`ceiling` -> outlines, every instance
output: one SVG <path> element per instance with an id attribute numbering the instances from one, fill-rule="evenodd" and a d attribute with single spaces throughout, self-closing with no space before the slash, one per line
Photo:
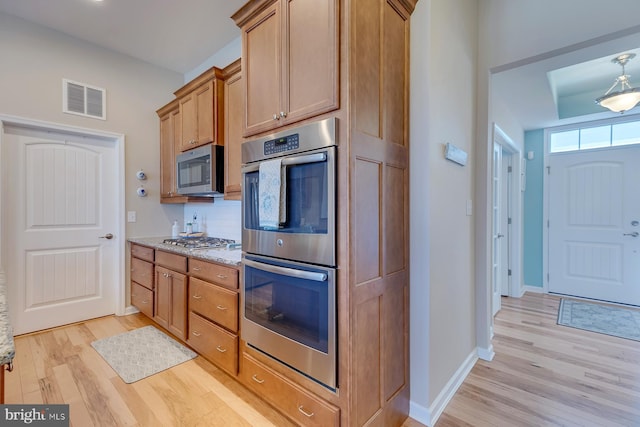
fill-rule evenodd
<path id="1" fill-rule="evenodd" d="M 621 116 L 596 104 L 595 99 L 605 94 L 622 72 L 621 66 L 613 63 L 612 59 L 623 53 L 635 53 L 636 57 L 628 62 L 625 69 L 632 87 L 640 87 L 640 26 L 639 26 L 550 52 L 520 61 L 516 64 L 503 66 L 493 72 L 491 80 L 492 99 L 497 99 L 522 126 L 526 130 L 538 129 L 579 122 L 584 122 Z M 628 115 L 640 113 L 640 107 L 636 107 L 637 113 L 634 109 L 623 114 Z M 619 84 L 614 90 L 619 90 Z"/>
<path id="2" fill-rule="evenodd" d="M 107 48 L 182 74 L 192 71 L 214 54 L 240 35 L 240 30 L 230 18 L 247 0 L 82 0 L 0 0 L 0 12 L 16 16 Z M 622 70 L 618 65 L 611 63 L 611 59 L 621 53 L 633 52 L 639 55 L 625 67 L 633 87 L 640 86 L 640 27 L 635 31 L 604 37 L 503 66 L 492 72 L 492 98 L 503 104 L 525 130 L 536 129 L 579 121 L 586 121 L 616 116 L 595 104 L 594 99 L 604 94 Z"/>
<path id="3" fill-rule="evenodd" d="M 106 0 L 102 1 L 88 0 L 0 0 L 0 11 L 62 32 L 72 36 L 182 74 L 193 70 L 239 35 L 241 31 L 230 18 L 247 0 Z"/>

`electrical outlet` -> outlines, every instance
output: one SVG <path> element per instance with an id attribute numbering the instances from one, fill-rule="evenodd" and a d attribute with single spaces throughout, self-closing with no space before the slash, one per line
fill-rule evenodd
<path id="1" fill-rule="evenodd" d="M 136 211 L 128 211 L 127 214 L 127 222 L 134 223 L 136 222 Z"/>

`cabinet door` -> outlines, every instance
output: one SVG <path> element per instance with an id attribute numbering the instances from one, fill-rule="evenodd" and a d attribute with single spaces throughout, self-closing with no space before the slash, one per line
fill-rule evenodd
<path id="1" fill-rule="evenodd" d="M 181 339 L 186 339 L 186 324 L 187 284 L 186 275 L 156 265 L 155 313 L 154 319 L 157 323 Z"/>
<path id="2" fill-rule="evenodd" d="M 170 270 L 157 266 L 155 268 L 155 303 L 154 320 L 160 325 L 166 329 L 169 329 L 169 325 L 171 302 L 171 280 L 169 275 Z"/>
<path id="3" fill-rule="evenodd" d="M 241 196 L 241 146 L 243 141 L 242 136 L 242 118 L 244 111 L 244 103 L 242 81 L 239 66 L 237 72 L 225 80 L 225 185 L 224 198 L 228 200 L 240 200 Z"/>
<path id="4" fill-rule="evenodd" d="M 243 66 L 245 93 L 245 117 L 244 136 L 252 135 L 279 126 L 279 116 L 273 117 L 280 113 L 281 73 L 282 56 L 281 51 L 281 29 L 280 4 L 276 2 L 249 22 L 243 28 Z"/>
<path id="5" fill-rule="evenodd" d="M 197 133 L 198 129 L 197 118 L 197 100 L 194 91 L 180 100 L 181 137 L 179 143 L 181 151 L 184 151 L 194 147 L 197 142 Z"/>
<path id="6" fill-rule="evenodd" d="M 286 116 L 279 119 L 284 125 L 339 108 L 339 82 L 338 78 L 339 50 L 338 17 L 338 0 L 286 0 L 282 2 L 284 7 L 283 54 L 283 98 L 282 109 Z"/>
<path id="7" fill-rule="evenodd" d="M 184 340 L 186 339 L 187 321 L 187 277 L 183 274 L 175 272 L 170 272 L 171 276 L 171 292 L 170 305 L 171 303 L 168 330 L 178 337 Z"/>
<path id="8" fill-rule="evenodd" d="M 209 82 L 201 86 L 194 91 L 196 106 L 196 143 L 192 146 L 200 146 L 214 141 L 214 98 L 215 94 L 214 87 L 214 81 L 209 81 Z"/>
<path id="9" fill-rule="evenodd" d="M 179 128 L 177 121 L 179 118 L 179 110 L 177 109 L 160 118 L 160 145 L 161 167 L 160 173 L 161 175 L 161 197 L 165 198 L 177 196 L 176 173 L 176 128 Z"/>

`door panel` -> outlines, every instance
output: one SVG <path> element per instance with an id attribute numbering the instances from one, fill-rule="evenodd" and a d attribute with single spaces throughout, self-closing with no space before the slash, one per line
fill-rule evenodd
<path id="1" fill-rule="evenodd" d="M 3 250 L 5 267 L 7 271 L 10 314 L 15 335 L 115 313 L 118 274 L 118 235 L 111 239 L 100 238 L 117 231 L 116 191 L 117 179 L 116 147 L 113 141 L 21 129 L 17 130 L 7 127 L 3 140 L 2 163 L 5 185 L 3 189 Z"/>
<path id="2" fill-rule="evenodd" d="M 549 291 L 559 293 L 616 302 L 640 305 L 640 238 L 632 236 L 632 232 L 640 232 L 640 227 L 633 222 L 640 221 L 640 199 L 636 185 L 640 180 L 640 147 L 559 154 L 549 156 Z"/>

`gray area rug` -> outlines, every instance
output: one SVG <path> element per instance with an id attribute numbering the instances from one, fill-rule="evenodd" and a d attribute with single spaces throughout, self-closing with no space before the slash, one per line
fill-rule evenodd
<path id="1" fill-rule="evenodd" d="M 561 299 L 559 310 L 557 324 L 619 337 L 632 340 L 640 341 L 640 310 L 628 308 L 591 303 L 567 299 Z"/>
<path id="2" fill-rule="evenodd" d="M 125 383 L 131 383 L 167 369 L 194 358 L 197 354 L 153 326 L 148 326 L 92 342 L 92 346 L 118 374 Z"/>

